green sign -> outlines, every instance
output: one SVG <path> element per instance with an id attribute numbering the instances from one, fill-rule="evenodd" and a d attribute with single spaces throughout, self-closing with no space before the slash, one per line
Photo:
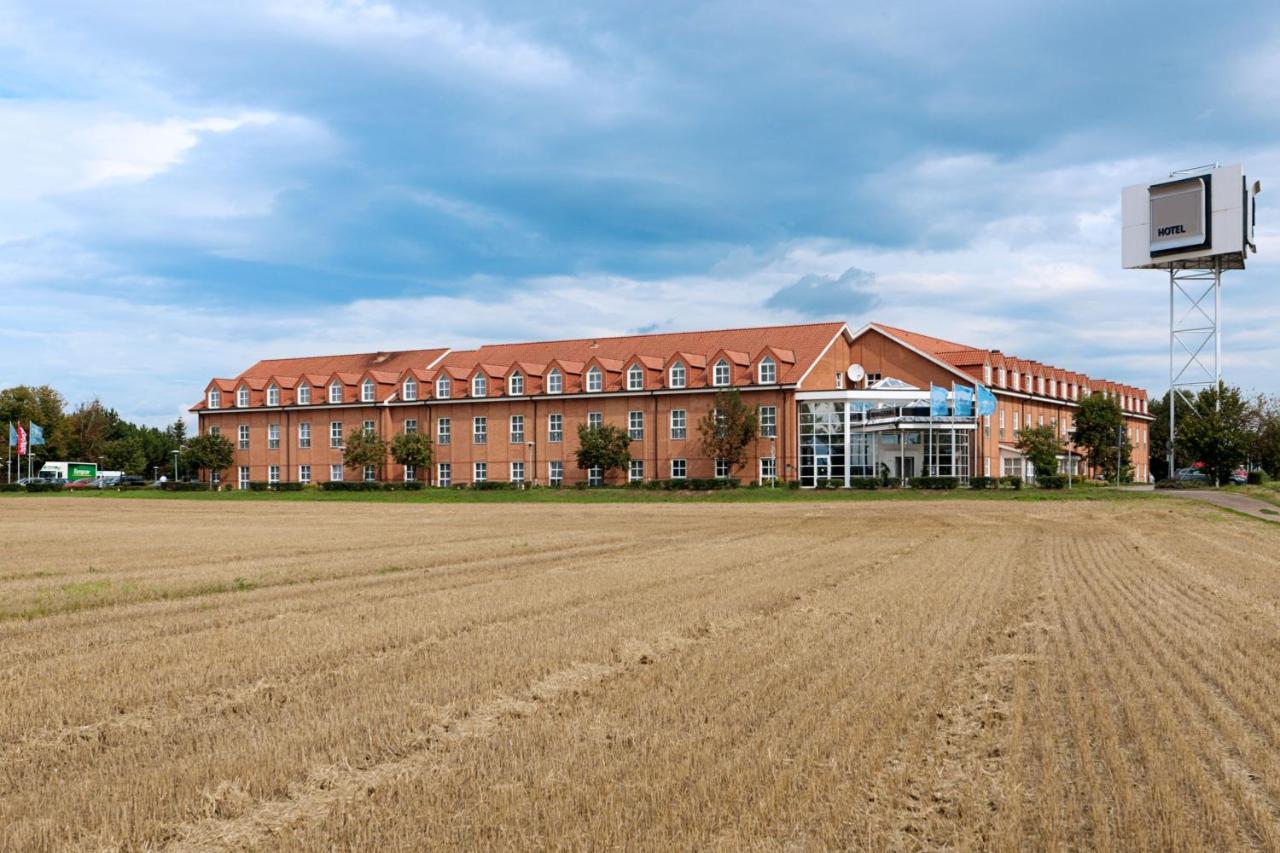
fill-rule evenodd
<path id="1" fill-rule="evenodd" d="M 97 465 L 90 463 L 68 463 L 67 480 L 72 481 L 84 479 L 93 479 L 97 474 Z"/>

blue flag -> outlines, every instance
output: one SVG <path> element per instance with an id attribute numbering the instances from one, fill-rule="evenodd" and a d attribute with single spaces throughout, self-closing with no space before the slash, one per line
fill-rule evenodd
<path id="1" fill-rule="evenodd" d="M 947 388 L 936 386 L 931 383 L 930 394 L 930 417 L 944 417 L 948 415 L 949 411 L 947 397 Z"/>
<path id="2" fill-rule="evenodd" d="M 993 392 L 985 386 L 979 384 L 977 387 L 977 414 L 983 416 L 994 414 L 996 410 L 996 398 Z"/>
<path id="3" fill-rule="evenodd" d="M 8 444 L 10 447 L 17 446 L 17 434 L 12 422 L 9 423 Z"/>
<path id="4" fill-rule="evenodd" d="M 29 443 L 32 445 L 44 445 L 45 443 L 42 428 L 30 422 Z"/>
<path id="5" fill-rule="evenodd" d="M 954 414 L 958 417 L 973 417 L 974 394 L 974 390 L 971 386 L 963 385 L 953 384 L 954 404 Z"/>

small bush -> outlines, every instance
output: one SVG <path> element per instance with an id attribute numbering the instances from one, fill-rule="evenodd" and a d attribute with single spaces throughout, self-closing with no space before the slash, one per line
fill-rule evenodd
<path id="1" fill-rule="evenodd" d="M 1170 489 L 1174 490 L 1187 489 L 1203 489 L 1212 485 L 1201 481 L 1164 479 L 1155 483 L 1155 488 L 1160 489 Z"/>
<path id="2" fill-rule="evenodd" d="M 1065 488 L 1067 481 L 1065 475 L 1057 474 L 1049 475 L 1039 476 L 1036 482 L 1037 486 L 1042 489 L 1061 489 Z"/>
<path id="3" fill-rule="evenodd" d="M 318 484 L 323 491 L 341 491 L 346 492 L 369 491 L 382 490 L 382 484 L 377 482 L 355 481 L 329 481 Z"/>
<path id="4" fill-rule="evenodd" d="M 969 482 L 970 489 L 981 490 L 998 488 L 999 482 L 998 478 L 981 476 L 977 477 L 972 477 Z"/>
<path id="5" fill-rule="evenodd" d="M 403 489 L 407 491 L 413 491 L 422 490 L 424 487 L 424 482 L 417 480 L 410 480 L 403 483 Z"/>
<path id="6" fill-rule="evenodd" d="M 478 482 L 472 484 L 473 489 L 479 491 L 493 491 L 514 489 L 518 485 L 504 481 L 491 481 L 487 480 Z"/>
<path id="7" fill-rule="evenodd" d="M 204 491 L 209 491 L 211 486 L 207 483 L 199 482 L 186 482 L 170 481 L 163 484 L 163 490 L 177 492 Z"/>
<path id="8" fill-rule="evenodd" d="M 61 491 L 63 487 L 61 483 L 38 482 L 32 482 L 25 485 L 26 492 L 46 492 Z"/>
<path id="9" fill-rule="evenodd" d="M 879 488 L 881 484 L 875 477 L 851 477 L 849 486 L 851 489 L 872 490 Z"/>
<path id="10" fill-rule="evenodd" d="M 958 479 L 950 477 L 932 476 L 911 477 L 910 483 L 911 487 L 916 489 L 935 490 L 952 490 L 957 488 L 959 483 Z"/>
<path id="11" fill-rule="evenodd" d="M 252 481 L 248 483 L 249 490 L 257 492 L 267 491 L 270 485 L 266 482 L 256 481 Z"/>
<path id="12" fill-rule="evenodd" d="M 299 492 L 303 490 L 303 484 L 296 482 L 285 482 L 275 484 L 274 490 L 281 492 Z"/>
<path id="13" fill-rule="evenodd" d="M 1247 478 L 1247 483 L 1251 485 L 1265 485 L 1271 481 L 1271 477 L 1264 470 L 1248 471 Z"/>
<path id="14" fill-rule="evenodd" d="M 1020 476 L 1014 475 L 1008 475 L 1000 478 L 1000 483 L 1003 485 L 1015 490 L 1020 490 L 1023 484 L 1023 480 Z"/>
<path id="15" fill-rule="evenodd" d="M 20 492 L 25 491 L 25 486 L 15 483 L 7 483 L 5 484 L 0 484 L 0 492 Z"/>
<path id="16" fill-rule="evenodd" d="M 792 480 L 787 482 L 787 488 L 793 490 L 797 490 L 801 487 L 801 483 L 797 480 Z"/>

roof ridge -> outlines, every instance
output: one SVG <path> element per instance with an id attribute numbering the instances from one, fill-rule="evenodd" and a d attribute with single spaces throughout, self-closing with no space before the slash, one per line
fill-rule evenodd
<path id="1" fill-rule="evenodd" d="M 535 340 L 484 344 L 479 348 L 492 347 L 503 347 L 566 343 L 578 341 L 602 341 L 661 336 L 718 334 L 730 332 L 755 331 L 769 329 L 781 329 L 804 328 L 833 325 L 846 325 L 845 321 L 832 320 L 818 322 L 794 324 L 779 324 L 730 328 L 643 332 L 630 334 L 580 337 L 548 340 Z"/>

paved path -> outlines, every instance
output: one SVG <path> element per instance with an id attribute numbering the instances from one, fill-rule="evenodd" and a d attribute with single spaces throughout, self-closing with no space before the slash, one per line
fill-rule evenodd
<path id="1" fill-rule="evenodd" d="M 1213 490 L 1174 490 L 1155 490 L 1161 494 L 1176 497 L 1186 497 L 1198 499 L 1268 521 L 1280 523 L 1280 508 L 1265 501 L 1246 495 L 1234 492 L 1225 492 Z"/>

